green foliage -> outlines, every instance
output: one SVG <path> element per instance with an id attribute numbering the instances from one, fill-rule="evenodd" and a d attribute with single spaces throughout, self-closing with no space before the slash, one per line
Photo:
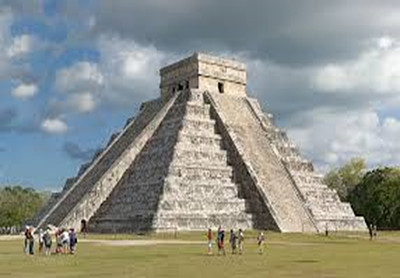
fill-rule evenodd
<path id="1" fill-rule="evenodd" d="M 33 217 L 43 205 L 47 198 L 45 194 L 37 192 L 31 188 L 24 188 L 20 186 L 14 186 L 12 187 L 8 186 L 0 189 L 0 227 L 8 227 L 22 225 L 24 221 Z"/>
<path id="2" fill-rule="evenodd" d="M 339 196 L 342 201 L 348 201 L 348 197 L 349 195 L 359 183 L 362 179 L 365 172 L 366 166 L 365 161 L 361 158 L 353 158 L 347 163 L 343 166 L 337 169 L 332 170 L 324 177 L 324 181 L 329 187 L 337 190 Z"/>
<path id="3" fill-rule="evenodd" d="M 365 174 L 361 182 L 356 187 L 350 195 L 350 201 L 356 214 L 363 215 L 368 223 L 372 223 L 377 224 L 379 228 L 400 229 L 400 170 L 395 168 L 379 168 Z"/>

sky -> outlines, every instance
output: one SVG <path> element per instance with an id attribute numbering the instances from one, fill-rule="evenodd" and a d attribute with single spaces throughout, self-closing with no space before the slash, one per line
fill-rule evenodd
<path id="1" fill-rule="evenodd" d="M 258 99 L 267 113 L 272 113 L 278 126 L 287 131 L 291 140 L 298 145 L 303 155 L 312 161 L 321 172 L 341 165 L 353 157 L 363 157 L 371 167 L 400 165 L 400 1 L 343 0 L 304 0 L 300 1 L 282 0 L 201 0 L 137 0 L 0 0 L 0 185 L 19 184 L 42 190 L 59 190 L 67 178 L 75 175 L 81 164 L 89 161 L 95 152 L 106 144 L 112 133 L 121 130 L 127 119 L 135 114 L 143 101 L 159 97 L 159 68 L 199 51 L 234 58 L 246 63 L 248 76 L 248 95 Z"/>

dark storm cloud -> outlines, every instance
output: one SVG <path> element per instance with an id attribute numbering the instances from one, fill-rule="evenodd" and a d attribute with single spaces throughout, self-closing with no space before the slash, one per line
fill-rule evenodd
<path id="1" fill-rule="evenodd" d="M 78 144 L 71 142 L 66 142 L 63 146 L 63 150 L 70 158 L 80 160 L 86 161 L 90 160 L 93 156 L 95 152 L 95 150 L 93 149 L 83 150 Z"/>
<path id="2" fill-rule="evenodd" d="M 106 32 L 132 38 L 144 44 L 154 44 L 157 48 L 174 52 L 190 52 L 194 50 L 218 51 L 223 50 L 248 52 L 253 57 L 269 59 L 278 63 L 297 65 L 317 63 L 331 60 L 346 59 L 357 54 L 365 39 L 375 36 L 399 34 L 399 23 L 394 12 L 395 1 L 317 1 L 313 0 L 297 1 L 286 0 L 278 1 L 257 0 L 253 1 L 225 0 L 216 1 L 212 0 L 196 1 L 179 0 L 165 1 L 157 0 L 143 1 L 121 0 L 99 0 L 96 9 L 96 31 L 100 33 Z"/>

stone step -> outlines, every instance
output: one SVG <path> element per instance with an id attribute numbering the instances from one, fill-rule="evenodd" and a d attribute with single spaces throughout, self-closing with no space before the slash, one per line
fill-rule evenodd
<path id="1" fill-rule="evenodd" d="M 179 190 L 184 190 L 187 188 L 204 188 L 204 190 L 211 190 L 216 188 L 229 189 L 237 189 L 238 187 L 239 186 L 230 181 L 221 181 L 213 179 L 196 180 L 190 181 L 190 183 L 189 184 L 188 180 L 181 177 L 174 177 L 170 176 L 172 177 L 168 177 L 164 180 L 166 188 L 167 187 L 173 187 Z"/>
<path id="2" fill-rule="evenodd" d="M 163 192 L 164 190 L 164 198 L 168 200 L 172 200 L 181 201 L 185 200 L 189 201 L 189 200 L 193 201 L 204 200 L 212 200 L 216 202 L 219 202 L 227 200 L 238 199 L 238 192 L 237 188 L 233 187 L 216 187 L 212 188 L 208 187 L 192 186 L 188 186 L 182 186 L 177 188 L 176 186 L 165 186 Z"/>
<path id="3" fill-rule="evenodd" d="M 296 182 L 296 183 L 298 187 L 301 191 L 306 190 L 321 190 L 330 188 L 325 184 L 321 183 L 312 183 Z"/>
<path id="4" fill-rule="evenodd" d="M 316 184 L 323 184 L 323 176 L 314 172 L 304 171 L 296 171 L 292 169 L 290 172 L 297 183 L 299 182 L 303 183 Z"/>
<path id="5" fill-rule="evenodd" d="M 172 164 L 169 170 L 169 174 L 173 176 L 185 178 L 189 180 L 202 180 L 215 179 L 220 180 L 223 182 L 232 180 L 232 168 L 228 166 L 222 167 L 214 167 L 206 165 L 204 166 L 194 166 L 182 165 Z"/>
<path id="6" fill-rule="evenodd" d="M 229 213 L 240 212 L 245 210 L 245 201 L 242 199 L 224 200 L 218 201 L 220 200 L 203 200 L 199 201 L 191 200 L 177 200 L 163 200 L 159 205 L 159 209 L 166 211 L 173 211 L 177 213 L 182 212 L 194 212 L 198 211 L 211 212 L 216 211 Z"/>
<path id="7" fill-rule="evenodd" d="M 215 147 L 208 149 L 209 150 L 200 147 L 197 149 L 189 149 L 189 146 L 185 146 L 183 149 L 180 145 L 177 145 L 173 155 L 174 161 L 179 162 L 185 163 L 192 166 L 199 165 L 199 166 L 204 165 L 227 166 L 227 155 L 226 151 L 221 150 Z"/>
<path id="8" fill-rule="evenodd" d="M 211 134 L 215 134 L 215 122 L 214 120 L 206 119 L 197 119 L 187 118 L 183 119 L 178 118 L 174 119 L 171 119 L 165 120 L 160 128 L 160 130 L 168 130 L 181 129 L 179 128 L 186 129 L 193 129 L 197 131 L 202 130 L 203 132 L 207 132 Z"/>
<path id="9" fill-rule="evenodd" d="M 168 144 L 170 142 L 175 142 L 186 143 L 187 145 L 204 146 L 221 148 L 222 142 L 221 136 L 217 134 L 213 134 L 205 132 L 201 133 L 196 130 L 192 130 L 195 132 L 190 133 L 186 130 L 178 133 L 174 131 L 161 133 L 154 137 L 149 141 L 152 146 L 159 146 L 164 144 Z"/>
<path id="10" fill-rule="evenodd" d="M 173 214 L 163 214 L 157 215 L 153 214 L 137 215 L 133 217 L 127 217 L 122 215 L 117 218 L 110 218 L 96 219 L 94 225 L 96 231 L 103 232 L 107 232 L 111 233 L 116 231 L 123 232 L 139 231 L 148 230 L 150 224 L 155 231 L 164 231 L 169 232 L 179 230 L 194 230 L 205 231 L 209 228 L 216 229 L 219 225 L 223 224 L 226 230 L 226 237 L 228 237 L 228 230 L 231 228 L 236 229 L 240 228 L 244 230 L 251 229 L 253 228 L 251 215 L 242 213 L 235 215 L 234 214 L 218 213 L 204 214 L 206 213 L 180 213 L 179 215 Z"/>
<path id="11" fill-rule="evenodd" d="M 169 116 L 171 117 L 175 117 L 180 118 L 183 116 L 190 116 L 201 119 L 206 119 L 210 118 L 210 105 L 206 104 L 201 104 L 194 102 L 184 102 L 186 103 L 181 103 L 176 105 L 171 112 Z"/>
<path id="12" fill-rule="evenodd" d="M 220 149 L 215 147 L 207 149 L 191 149 L 187 146 L 183 147 L 176 144 L 176 149 L 171 149 L 167 151 L 162 149 L 158 149 L 152 148 L 141 153 L 138 163 L 137 169 L 143 169 L 157 167 L 167 166 L 171 163 L 183 164 L 184 163 L 191 167 L 202 166 L 209 166 L 222 167 L 227 166 L 228 157 L 226 151 Z"/>
<path id="13" fill-rule="evenodd" d="M 318 187 L 311 188 L 312 187 L 305 189 L 306 188 L 301 188 L 301 191 L 306 198 L 320 199 L 323 200 L 328 199 L 332 199 L 336 201 L 340 202 L 340 200 L 335 190 L 331 189 L 327 187 L 325 188 L 321 187 L 317 188 Z"/>
<path id="14" fill-rule="evenodd" d="M 313 164 L 311 162 L 305 161 L 286 160 L 286 161 L 284 160 L 285 165 L 288 167 L 289 171 L 293 171 L 291 170 L 298 171 L 313 172 L 314 170 Z"/>
<path id="15" fill-rule="evenodd" d="M 310 209 L 310 210 L 314 216 L 314 217 L 319 218 L 336 217 L 334 218 L 341 217 L 354 217 L 354 212 L 350 209 L 347 207 L 345 203 L 341 203 L 335 202 L 334 203 L 330 203 L 320 204 L 310 203 L 312 204 L 306 203 L 306 204 Z"/>
<path id="16" fill-rule="evenodd" d="M 325 231 L 326 227 L 330 231 L 365 231 L 366 228 L 364 218 L 362 217 L 351 217 L 347 218 L 337 218 L 319 219 L 317 220 L 317 224 L 319 228 L 320 231 Z"/>

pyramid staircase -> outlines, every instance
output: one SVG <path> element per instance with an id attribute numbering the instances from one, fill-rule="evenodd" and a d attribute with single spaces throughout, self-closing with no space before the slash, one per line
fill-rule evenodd
<path id="1" fill-rule="evenodd" d="M 192 230 L 203 230 L 208 227 L 213 227 L 223 224 L 228 227 L 251 228 L 253 224 L 251 212 L 246 208 L 246 200 L 239 197 L 239 190 L 240 186 L 234 183 L 232 169 L 228 162 L 227 152 L 223 148 L 223 143 L 220 135 L 216 132 L 215 121 L 210 118 L 210 105 L 204 103 L 201 93 L 192 90 L 188 95 L 190 99 L 180 101 L 174 104 L 153 136 L 147 143 L 143 150 L 127 171 L 126 175 L 90 221 L 91 229 L 104 232 L 119 231 L 137 231 L 153 229 L 160 231 L 173 229 Z"/>

